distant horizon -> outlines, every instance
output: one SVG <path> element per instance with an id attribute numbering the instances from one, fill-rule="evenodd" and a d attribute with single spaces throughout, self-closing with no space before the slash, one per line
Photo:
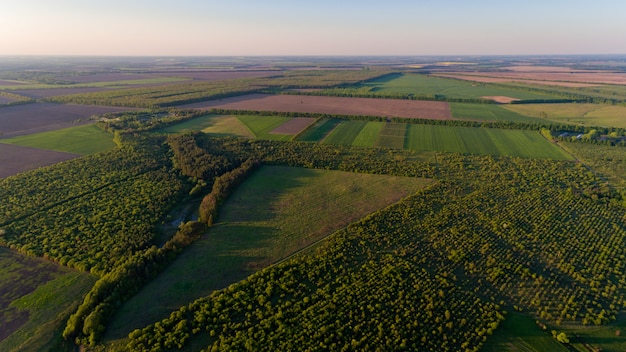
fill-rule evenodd
<path id="1" fill-rule="evenodd" d="M 287 56 L 510 56 L 617 55 L 626 54 L 626 22 L 622 19 L 626 10 L 626 2 L 614 0 L 598 0 L 591 5 L 583 0 L 526 0 L 522 6 L 493 0 L 464 1 L 456 0 L 442 0 L 437 2 L 392 0 L 383 3 L 372 0 L 318 1 L 305 4 L 282 0 L 251 1 L 181 0 L 175 3 L 164 0 L 110 0 L 106 2 L 87 2 L 79 0 L 25 0 L 5 4 L 0 15 L 0 32 L 7 34 L 0 37 L 0 56 L 127 56 L 178 57 Z"/>

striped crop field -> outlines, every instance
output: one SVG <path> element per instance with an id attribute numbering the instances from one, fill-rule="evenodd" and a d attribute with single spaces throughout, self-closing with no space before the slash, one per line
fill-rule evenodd
<path id="1" fill-rule="evenodd" d="M 328 144 L 333 144 L 352 145 L 354 141 L 358 136 L 363 129 L 369 122 L 363 121 L 345 121 L 332 130 L 322 142 Z"/>
<path id="2" fill-rule="evenodd" d="M 342 123 L 342 120 L 336 119 L 321 119 L 310 128 L 296 139 L 300 141 L 311 142 L 318 142 L 322 140 L 340 124 Z"/>
<path id="3" fill-rule="evenodd" d="M 556 145 L 547 140 L 536 131 L 524 130 L 512 130 L 428 125 L 408 125 L 406 149 L 429 151 L 434 151 L 511 156 L 518 157 L 538 158 L 562 160 L 572 160 L 571 156 Z"/>
<path id="4" fill-rule="evenodd" d="M 392 148 L 403 149 L 405 145 L 405 141 L 407 128 L 407 124 L 395 123 L 385 123 L 382 128 L 375 143 L 376 146 Z"/>
<path id="5" fill-rule="evenodd" d="M 356 146 L 367 147 L 373 147 L 384 124 L 383 122 L 368 122 L 361 130 L 352 143 L 352 145 Z"/>

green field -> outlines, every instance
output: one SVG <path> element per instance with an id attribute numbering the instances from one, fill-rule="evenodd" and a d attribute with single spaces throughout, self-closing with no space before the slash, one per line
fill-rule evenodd
<path id="1" fill-rule="evenodd" d="M 514 109 L 507 109 L 495 104 L 481 104 L 459 103 L 453 103 L 449 103 L 453 118 L 458 119 L 464 119 L 478 121 L 502 121 L 525 122 L 545 122 L 545 120 L 537 117 L 526 116 L 521 112 L 515 112 Z"/>
<path id="2" fill-rule="evenodd" d="M 272 134 L 270 132 L 290 119 L 289 117 L 273 116 L 252 116 L 244 115 L 236 117 L 257 137 L 255 138 L 274 140 L 291 140 L 292 135 L 282 134 Z"/>
<path id="3" fill-rule="evenodd" d="M 28 351 L 55 350 L 51 344 L 57 343 L 60 330 L 74 307 L 95 281 L 95 277 L 59 266 L 44 260 L 26 257 L 0 247 L 0 265 L 3 269 L 0 273 L 0 351 Z"/>
<path id="4" fill-rule="evenodd" d="M 528 316 L 517 313 L 513 313 L 508 315 L 504 322 L 498 328 L 493 335 L 487 342 L 481 351 L 488 352 L 542 352 L 546 351 L 557 352 L 561 351 L 565 352 L 569 351 L 566 347 L 554 339 L 549 331 L 545 331 L 536 324 L 535 320 Z"/>
<path id="5" fill-rule="evenodd" d="M 563 160 L 572 160 L 571 156 L 543 137 L 537 131 L 493 129 L 466 127 L 457 127 L 430 125 L 409 125 L 407 136 L 406 148 L 413 150 L 423 150 L 490 155 L 496 155 Z"/>
<path id="6" fill-rule="evenodd" d="M 362 84 L 360 87 L 368 87 L 373 92 L 397 94 L 406 94 L 437 96 L 454 99 L 454 98 L 473 99 L 481 98 L 485 96 L 505 96 L 523 100 L 546 99 L 553 99 L 556 97 L 548 95 L 526 92 L 518 90 L 459 80 L 431 76 L 419 74 L 401 74 L 370 80 Z"/>
<path id="7" fill-rule="evenodd" d="M 255 137 L 254 136 L 251 131 L 235 116 L 209 115 L 195 118 L 154 131 L 160 133 L 182 133 L 194 131 L 201 131 L 208 134 L 219 136 L 235 136 L 249 138 Z"/>
<path id="8" fill-rule="evenodd" d="M 332 131 L 340 124 L 344 121 L 343 120 L 335 119 L 321 119 L 309 128 L 297 138 L 298 141 L 311 142 L 318 142 L 322 140 Z"/>
<path id="9" fill-rule="evenodd" d="M 93 154 L 111 149 L 115 147 L 112 134 L 105 132 L 93 124 L 90 124 L 52 131 L 4 139 L 0 139 L 0 143 L 11 144 L 30 147 L 84 155 L 88 155 Z"/>
<path id="10" fill-rule="evenodd" d="M 363 121 L 345 121 L 331 131 L 323 141 L 323 143 L 332 144 L 352 145 L 355 140 L 360 133 L 363 129 L 369 122 Z"/>
<path id="11" fill-rule="evenodd" d="M 368 122 L 362 129 L 358 135 L 357 135 L 352 144 L 355 146 L 370 147 L 374 146 L 377 138 L 384 124 L 383 122 Z"/>
<path id="12" fill-rule="evenodd" d="M 116 339 L 124 337 L 133 329 L 165 317 L 174 309 L 214 290 L 223 288 L 323 238 L 370 213 L 417 191 L 432 182 L 424 179 L 386 176 L 274 166 L 261 168 L 246 181 L 224 204 L 217 223 L 207 234 L 188 249 L 154 281 L 122 307 L 109 329 L 109 338 Z"/>
<path id="13" fill-rule="evenodd" d="M 512 112 L 525 115 L 561 123 L 577 124 L 584 125 L 626 128 L 626 107 L 619 105 L 611 105 L 584 103 L 566 103 L 562 104 L 517 104 L 507 105 L 506 109 Z"/>

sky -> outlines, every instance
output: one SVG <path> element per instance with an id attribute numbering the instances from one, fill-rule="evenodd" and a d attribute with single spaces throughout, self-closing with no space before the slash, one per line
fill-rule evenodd
<path id="1" fill-rule="evenodd" d="M 509 1 L 497 0 L 332 0 L 100 0 L 10 0 L 0 6 L 0 55 L 59 55 L 172 56 L 317 55 L 321 56 L 384 55 L 553 55 L 579 54 L 626 54 L 626 0 L 541 0 Z"/>

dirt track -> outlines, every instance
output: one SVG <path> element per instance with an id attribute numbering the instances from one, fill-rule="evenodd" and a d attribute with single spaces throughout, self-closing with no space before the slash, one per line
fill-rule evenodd
<path id="1" fill-rule="evenodd" d="M 283 95 L 251 94 L 242 96 L 178 106 L 182 108 L 206 109 L 215 108 L 241 110 L 295 112 L 304 113 L 308 112 L 344 115 L 353 115 L 416 118 L 435 119 L 452 119 L 448 103 L 444 102 L 409 100 L 392 99 L 354 98 L 297 95 Z"/>

